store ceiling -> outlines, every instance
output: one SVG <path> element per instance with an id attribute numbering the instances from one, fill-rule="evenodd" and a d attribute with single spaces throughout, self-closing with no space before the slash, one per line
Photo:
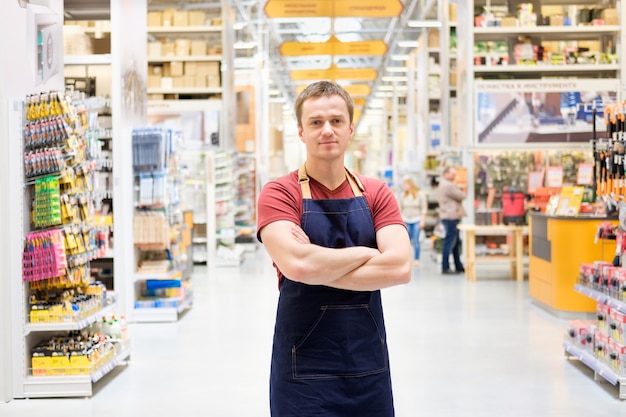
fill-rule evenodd
<path id="1" fill-rule="evenodd" d="M 400 41 L 416 41 L 422 29 L 409 27 L 408 21 L 437 20 L 437 0 L 324 0 L 315 2 L 319 7 L 319 3 L 340 3 L 344 7 L 350 4 L 382 9 L 383 13 L 397 11 L 396 15 L 384 17 L 365 17 L 356 15 L 352 17 L 278 17 L 288 6 L 278 7 L 279 2 L 297 4 L 299 0 L 260 0 L 256 1 L 230 0 L 238 9 L 241 20 L 256 24 L 256 33 L 266 34 L 267 54 L 272 69 L 271 78 L 290 102 L 294 100 L 298 90 L 313 80 L 316 74 L 325 75 L 334 74 L 321 72 L 332 67 L 340 71 L 351 69 L 357 70 L 352 72 L 365 79 L 336 79 L 340 84 L 355 86 L 356 96 L 371 105 L 378 88 L 384 84 L 390 84 L 382 79 L 391 76 L 396 80 L 406 77 L 406 73 L 386 71 L 390 67 L 404 67 L 407 61 L 395 61 L 392 57 L 407 55 L 412 49 L 399 46 Z M 311 49 L 306 43 L 314 43 L 316 47 L 332 41 L 331 34 L 341 43 L 365 42 L 365 48 L 371 55 L 311 55 L 305 54 L 293 55 L 289 52 L 305 51 Z M 258 39 L 253 31 L 240 33 L 243 42 Z M 381 42 L 384 49 L 382 53 L 376 48 Z M 370 88 L 363 91 L 363 85 Z M 253 56 L 254 51 L 247 54 Z"/>
<path id="2" fill-rule="evenodd" d="M 243 68 L 262 57 L 269 61 L 270 76 L 275 86 L 270 90 L 279 92 L 279 96 L 291 102 L 297 94 L 298 88 L 312 81 L 316 74 L 325 79 L 331 76 L 345 77 L 346 70 L 356 70 L 347 75 L 362 79 L 341 78 L 336 80 L 343 85 L 354 85 L 362 101 L 370 104 L 379 87 L 387 83 L 382 77 L 392 76 L 397 81 L 406 73 L 386 71 L 390 67 L 403 67 L 406 62 L 392 60 L 392 56 L 407 55 L 411 49 L 399 46 L 400 40 L 416 41 L 422 29 L 409 27 L 408 21 L 435 20 L 437 15 L 437 0 L 318 0 L 310 2 L 318 12 L 325 3 L 332 7 L 334 2 L 344 6 L 352 4 L 362 9 L 378 9 L 390 15 L 386 17 L 293 17 L 294 13 L 287 4 L 300 6 L 308 4 L 302 0 L 228 0 L 236 12 L 235 40 L 239 48 L 235 49 L 236 67 Z M 65 0 L 64 5 L 66 18 L 75 20 L 92 19 L 109 19 L 110 0 Z M 148 0 L 148 7 L 162 8 L 169 7 L 186 9 L 220 7 L 221 0 Z M 372 55 L 328 55 L 328 42 L 332 35 L 345 46 L 345 42 L 366 42 L 365 50 Z M 310 49 L 305 43 L 312 42 L 322 49 L 323 53 L 314 55 L 298 54 Z M 320 72 L 333 67 L 333 72 Z M 384 50 L 380 51 L 381 42 Z"/>

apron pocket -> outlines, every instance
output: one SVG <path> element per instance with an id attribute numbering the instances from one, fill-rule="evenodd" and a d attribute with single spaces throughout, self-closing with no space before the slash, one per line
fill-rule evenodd
<path id="1" fill-rule="evenodd" d="M 320 315 L 301 341 L 292 347 L 292 371 L 294 379 L 321 379 L 343 377 L 360 377 L 385 372 L 388 368 L 387 351 L 385 341 L 381 335 L 380 330 L 367 304 L 361 305 L 348 305 L 322 306 Z"/>

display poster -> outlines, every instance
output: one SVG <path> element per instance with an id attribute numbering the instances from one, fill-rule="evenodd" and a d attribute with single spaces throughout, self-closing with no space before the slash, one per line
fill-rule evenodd
<path id="1" fill-rule="evenodd" d="M 499 144 L 587 142 L 593 138 L 594 123 L 597 137 L 603 137 L 607 134 L 603 118 L 605 105 L 615 103 L 619 86 L 618 81 L 609 79 L 559 79 L 547 80 L 483 80 L 475 82 L 475 122 L 474 139 L 476 144 Z"/>
<path id="2" fill-rule="evenodd" d="M 591 163 L 579 163 L 578 167 L 577 180 L 577 185 L 593 185 L 593 179 L 594 165 Z"/>
<path id="3" fill-rule="evenodd" d="M 563 183 L 563 166 L 552 166 L 547 168 L 546 181 L 546 186 L 550 188 L 557 188 L 562 187 Z"/>
<path id="4" fill-rule="evenodd" d="M 528 183 L 527 192 L 530 194 L 534 193 L 537 189 L 543 187 L 545 171 L 543 169 L 539 171 L 533 171 L 528 173 Z"/>

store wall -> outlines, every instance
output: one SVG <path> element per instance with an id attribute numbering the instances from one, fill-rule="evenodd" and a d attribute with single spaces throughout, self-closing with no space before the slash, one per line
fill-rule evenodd
<path id="1" fill-rule="evenodd" d="M 21 282 L 15 282 L 21 275 L 21 243 L 23 232 L 22 224 L 15 220 L 22 218 L 22 200 L 23 196 L 22 181 L 15 181 L 22 176 L 21 127 L 21 102 L 27 94 L 43 91 L 62 89 L 63 85 L 63 49 L 62 38 L 63 0 L 50 0 L 48 7 L 28 5 L 23 9 L 16 0 L 3 2 L 0 18 L 0 48 L 3 63 L 0 67 L 0 196 L 0 263 L 1 267 L 0 272 L 0 401 L 9 401 L 12 397 L 11 380 L 12 376 L 11 363 L 12 346 L 17 343 L 16 335 L 21 335 L 22 323 L 14 323 L 12 311 L 18 308 L 24 308 L 12 296 L 16 287 L 21 288 Z M 43 29 L 46 36 L 46 52 L 47 62 L 38 71 L 37 64 L 37 47 L 36 43 L 38 26 Z"/>

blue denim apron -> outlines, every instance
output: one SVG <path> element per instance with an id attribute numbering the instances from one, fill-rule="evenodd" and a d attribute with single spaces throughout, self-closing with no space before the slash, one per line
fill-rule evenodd
<path id="1" fill-rule="evenodd" d="M 394 413 L 386 336 L 380 291 L 355 291 L 341 290 L 319 285 L 308 285 L 295 282 L 284 276 L 281 282 L 273 346 L 270 383 L 271 417 L 306 417 L 313 416 L 336 417 L 393 417 Z M 345 199 L 312 200 L 307 175 L 303 166 L 299 173 L 303 197 L 302 227 L 312 243 L 326 247 L 337 248 L 356 246 L 377 247 L 373 219 L 359 180 L 347 170 L 347 176 L 356 197 Z"/>

